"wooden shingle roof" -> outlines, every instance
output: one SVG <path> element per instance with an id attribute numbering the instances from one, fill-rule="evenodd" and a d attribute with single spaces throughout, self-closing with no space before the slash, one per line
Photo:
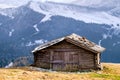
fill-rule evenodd
<path id="1" fill-rule="evenodd" d="M 68 36 L 53 40 L 44 44 L 37 47 L 32 51 L 33 53 L 40 50 L 44 49 L 58 43 L 64 40 L 66 40 L 68 42 L 77 46 L 85 49 L 91 51 L 95 53 L 100 53 L 104 51 L 106 49 L 90 41 L 84 37 L 82 37 L 78 35 L 73 33 L 74 34 L 72 34 Z"/>

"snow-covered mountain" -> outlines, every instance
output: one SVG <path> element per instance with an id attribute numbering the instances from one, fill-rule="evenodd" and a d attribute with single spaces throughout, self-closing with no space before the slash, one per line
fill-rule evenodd
<path id="1" fill-rule="evenodd" d="M 98 1 L 94 0 L 75 0 L 71 2 L 71 4 L 75 4 L 88 7 L 99 8 L 110 8 L 119 7 L 120 5 L 120 1 L 118 0 L 110 0 L 104 1 L 106 0 L 96 0 Z"/>
<path id="2" fill-rule="evenodd" d="M 106 7 L 103 5 L 104 8 L 96 9 L 95 5 L 92 9 L 92 3 L 94 0 L 91 1 L 91 5 L 87 5 L 87 8 L 85 4 L 84 6 L 86 7 L 80 6 L 78 6 L 83 4 L 90 2 L 87 0 L 83 0 L 80 2 L 81 1 L 77 1 L 78 4 L 79 2 L 79 4 L 77 7 L 76 5 L 66 4 L 62 4 L 50 2 L 46 2 L 34 1 L 30 1 L 28 4 L 29 8 L 30 8 L 35 11 L 40 13 L 46 15 L 41 22 L 43 22 L 49 20 L 50 20 L 51 16 L 63 16 L 68 18 L 72 18 L 76 20 L 83 21 L 86 23 L 93 23 L 102 24 L 113 25 L 113 28 L 119 29 L 120 28 L 116 25 L 119 25 L 120 23 L 119 13 L 120 11 L 119 9 L 120 5 L 115 6 L 117 5 L 114 4 L 119 2 L 117 1 L 119 0 L 114 1 L 110 0 L 107 0 L 109 1 L 104 3 L 107 4 L 111 3 L 111 5 L 110 6 L 106 6 Z M 0 11 L 1 14 L 4 15 L 11 17 L 12 17 L 11 10 L 5 10 L 5 12 L 3 8 L 3 11 Z M 102 4 L 103 0 L 98 0 L 98 4 Z M 111 8 L 107 10 L 105 10 L 103 9 L 106 8 Z M 16 13 L 13 9 L 12 12 Z M 76 1 L 73 3 L 74 4 L 76 3 Z M 97 2 L 96 5 L 98 8 Z M 112 3 L 113 1 L 114 3 Z"/>
<path id="3" fill-rule="evenodd" d="M 76 0 L 72 0 L 64 2 L 58 0 L 57 2 L 54 0 L 43 0 L 41 1 L 37 0 L 35 1 L 31 1 L 22 3 L 22 2 L 17 6 L 9 3 L 11 2 L 7 2 L 8 6 L 0 7 L 0 46 L 0 58 L 1 58 L 0 62 L 1 67 L 4 66 L 10 62 L 22 56 L 26 56 L 31 55 L 30 51 L 38 45 L 57 38 L 68 35 L 74 32 L 82 36 L 85 36 L 92 41 L 96 42 L 96 43 L 105 47 L 106 47 L 106 51 L 102 54 L 102 61 L 113 62 L 120 62 L 120 58 L 119 60 L 120 54 L 119 55 L 120 40 L 120 11 L 119 6 L 120 2 L 117 0 L 107 0 L 109 1 L 98 0 L 95 4 L 95 0 L 91 0 L 91 3 L 87 0 L 80 0 L 82 1 Z"/>

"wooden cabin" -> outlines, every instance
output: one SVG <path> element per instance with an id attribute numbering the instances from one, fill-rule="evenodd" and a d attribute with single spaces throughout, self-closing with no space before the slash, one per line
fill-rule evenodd
<path id="1" fill-rule="evenodd" d="M 60 71 L 75 71 L 88 70 L 95 69 L 93 70 L 101 69 L 100 58 L 100 54 L 106 49 L 88 40 L 84 37 L 82 37 L 78 35 L 73 33 L 74 34 L 72 34 L 68 36 L 64 37 L 51 41 L 39 46 L 32 51 L 34 56 L 34 66 L 42 68 L 55 70 Z"/>

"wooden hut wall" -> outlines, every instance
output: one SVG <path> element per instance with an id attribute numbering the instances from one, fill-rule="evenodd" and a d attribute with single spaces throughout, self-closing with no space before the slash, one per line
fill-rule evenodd
<path id="1" fill-rule="evenodd" d="M 54 70 L 59 70 L 74 71 L 85 69 L 92 69 L 96 68 L 97 63 L 95 62 L 97 62 L 96 58 L 97 60 L 96 56 L 97 54 L 91 52 L 76 46 L 68 42 L 64 41 L 61 42 L 56 44 L 52 46 L 38 52 L 37 52 L 35 56 L 38 57 L 35 59 L 37 59 L 35 63 L 35 65 L 39 66 L 40 67 L 46 68 L 50 68 Z"/>
<path id="2" fill-rule="evenodd" d="M 34 53 L 34 65 L 38 67 L 49 69 L 50 67 L 50 55 L 48 51 L 39 51 L 36 53 Z"/>

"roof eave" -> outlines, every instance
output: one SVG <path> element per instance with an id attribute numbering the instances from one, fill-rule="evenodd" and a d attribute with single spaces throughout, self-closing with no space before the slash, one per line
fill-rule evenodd
<path id="1" fill-rule="evenodd" d="M 33 53 L 37 51 L 41 50 L 53 45 L 62 41 L 66 38 L 64 37 L 54 40 L 51 41 L 39 46 L 35 48 L 32 52 Z"/>

